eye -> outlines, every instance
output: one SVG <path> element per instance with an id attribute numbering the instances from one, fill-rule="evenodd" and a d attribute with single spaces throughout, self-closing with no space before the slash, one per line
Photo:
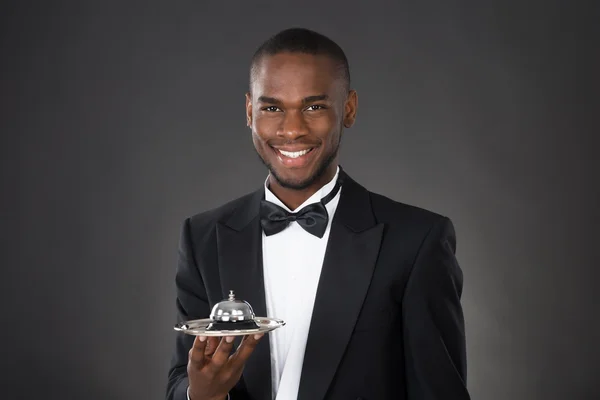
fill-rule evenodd
<path id="1" fill-rule="evenodd" d="M 262 109 L 263 111 L 272 112 L 276 112 L 280 109 L 278 107 L 274 106 L 267 106 Z"/>
<path id="2" fill-rule="evenodd" d="M 311 111 L 315 111 L 322 110 L 326 109 L 326 107 L 322 105 L 312 105 L 306 108 L 308 109 L 306 110 Z"/>

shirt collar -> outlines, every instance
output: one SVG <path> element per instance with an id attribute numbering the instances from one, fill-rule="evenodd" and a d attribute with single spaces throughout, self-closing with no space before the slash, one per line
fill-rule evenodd
<path id="1" fill-rule="evenodd" d="M 293 212 L 302 208 L 309 204 L 320 202 L 323 197 L 327 196 L 333 189 L 335 185 L 338 178 L 339 172 L 339 165 L 336 171 L 336 173 L 332 179 L 318 190 L 295 210 L 291 210 L 277 198 L 273 192 L 269 189 L 268 185 L 268 181 L 269 177 L 267 176 L 264 184 L 265 190 L 265 200 L 273 203 L 278 205 L 288 211 Z"/>

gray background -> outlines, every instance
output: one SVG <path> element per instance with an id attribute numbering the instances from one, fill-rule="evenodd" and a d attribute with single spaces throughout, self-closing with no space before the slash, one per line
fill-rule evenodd
<path id="1" fill-rule="evenodd" d="M 221 2 L 126 3 L 41 1 L 2 3 L 0 69 L 2 193 L 1 222 L 2 308 L 0 397 L 7 399 L 162 399 L 174 334 L 174 272 L 179 228 L 184 218 L 257 188 L 266 174 L 253 149 L 243 114 L 248 62 L 253 50 L 271 34 L 293 25 L 315 29 L 334 39 L 346 50 L 359 100 L 358 123 L 344 135 L 341 163 L 350 174 L 373 191 L 450 216 L 458 232 L 458 254 L 465 276 L 464 304 L 468 339 L 469 388 L 474 399 L 600 399 L 597 292 L 598 184 L 596 138 L 598 105 L 597 64 L 598 11 L 593 1 L 438 1 L 366 2 L 318 2 L 230 1 Z"/>

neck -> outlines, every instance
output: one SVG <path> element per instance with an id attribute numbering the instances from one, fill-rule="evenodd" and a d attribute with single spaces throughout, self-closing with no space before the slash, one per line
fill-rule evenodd
<path id="1" fill-rule="evenodd" d="M 292 189 L 281 186 L 272 175 L 269 175 L 269 188 L 277 198 L 291 210 L 295 210 L 296 209 L 325 185 L 332 180 L 336 173 L 337 169 L 337 163 L 332 163 L 320 177 L 308 187 L 303 189 Z"/>

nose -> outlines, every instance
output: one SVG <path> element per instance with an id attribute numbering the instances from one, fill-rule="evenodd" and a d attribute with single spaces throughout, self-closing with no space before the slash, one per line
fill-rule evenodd
<path id="1" fill-rule="evenodd" d="M 284 137 L 288 140 L 294 140 L 298 138 L 307 134 L 307 127 L 305 122 L 301 111 L 291 110 L 285 112 L 281 124 L 280 128 L 278 131 L 278 136 Z"/>

